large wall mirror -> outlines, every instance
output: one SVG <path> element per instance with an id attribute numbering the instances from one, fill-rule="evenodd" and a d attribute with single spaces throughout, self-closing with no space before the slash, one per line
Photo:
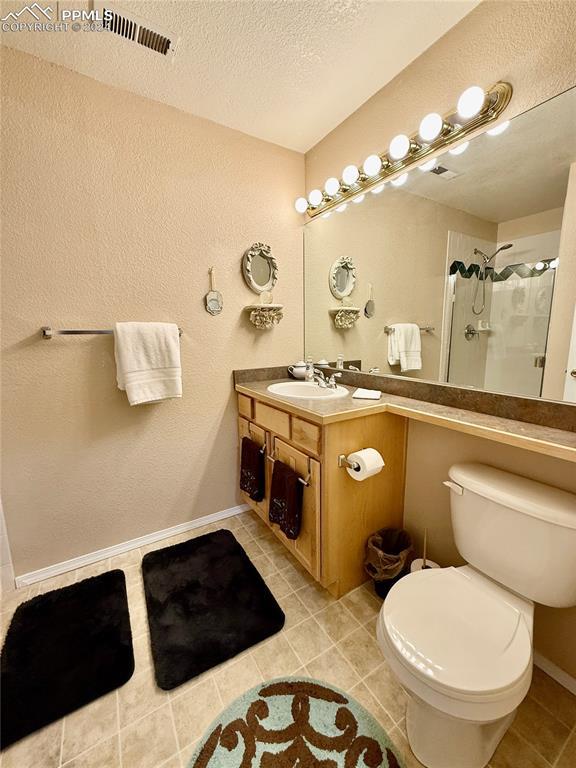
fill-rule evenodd
<path id="1" fill-rule="evenodd" d="M 482 134 L 471 140 L 459 154 L 448 152 L 437 158 L 436 168 L 413 169 L 402 187 L 387 184 L 379 194 L 367 193 L 358 205 L 350 202 L 343 211 L 312 219 L 305 227 L 305 354 L 334 360 L 338 354 L 361 360 L 363 370 L 377 367 L 385 374 L 395 374 L 496 392 L 576 402 L 576 87 L 512 120 L 506 130 L 495 135 Z M 355 304 L 363 308 L 373 285 L 374 309 L 346 330 L 336 328 L 328 313 L 333 301 L 326 279 L 332 265 L 343 256 L 350 257 L 356 267 Z M 396 323 L 416 323 L 421 331 L 421 367 L 402 374 L 398 366 L 388 364 L 389 327 Z"/>

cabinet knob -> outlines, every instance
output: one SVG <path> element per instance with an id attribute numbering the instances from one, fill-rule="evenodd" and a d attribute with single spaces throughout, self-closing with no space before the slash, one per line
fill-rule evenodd
<path id="1" fill-rule="evenodd" d="M 576 369 L 572 369 L 570 372 L 570 376 L 574 378 L 576 378 Z"/>

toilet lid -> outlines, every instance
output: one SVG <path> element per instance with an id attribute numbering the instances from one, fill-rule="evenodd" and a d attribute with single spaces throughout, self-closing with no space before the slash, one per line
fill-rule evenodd
<path id="1" fill-rule="evenodd" d="M 383 607 L 381 617 L 389 640 L 400 661 L 414 673 L 425 678 L 429 685 L 439 690 L 460 692 L 468 695 L 494 693 L 507 689 L 518 681 L 531 663 L 532 645 L 530 632 L 520 610 L 505 600 L 505 591 L 501 596 L 454 567 L 417 572 L 401 579 L 389 593 Z"/>

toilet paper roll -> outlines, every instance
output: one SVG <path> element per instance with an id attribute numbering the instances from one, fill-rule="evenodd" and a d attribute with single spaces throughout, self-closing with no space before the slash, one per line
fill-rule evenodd
<path id="1" fill-rule="evenodd" d="M 422 558 L 416 558 L 412 563 L 410 569 L 412 573 L 423 569 L 423 562 L 424 562 Z M 435 562 L 428 559 L 426 561 L 426 569 L 431 568 L 440 568 L 441 566 Z"/>
<path id="2" fill-rule="evenodd" d="M 384 460 L 380 453 L 375 449 L 371 448 L 366 448 L 352 453 L 347 456 L 348 460 L 357 464 L 359 469 L 346 468 L 348 473 L 355 481 L 362 481 L 380 472 L 385 464 Z"/>

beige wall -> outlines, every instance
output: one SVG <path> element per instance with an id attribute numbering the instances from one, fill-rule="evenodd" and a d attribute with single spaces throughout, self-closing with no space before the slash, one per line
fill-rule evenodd
<path id="1" fill-rule="evenodd" d="M 323 184 L 327 176 L 338 175 L 347 163 L 360 163 L 371 152 L 384 150 L 395 133 L 415 130 L 422 116 L 431 111 L 446 112 L 453 108 L 460 92 L 472 83 L 487 87 L 501 78 L 513 83 L 514 95 L 506 116 L 517 115 L 573 86 L 576 80 L 576 47 L 574 43 L 574 26 L 576 22 L 576 2 L 503 2 L 484 2 L 306 154 L 306 190 Z M 440 484 L 451 462 L 467 458 L 488 461 L 566 488 L 574 474 L 573 465 L 512 449 L 499 449 L 492 443 L 414 424 L 409 433 L 406 519 L 416 534 L 427 523 L 431 534 L 431 554 L 447 564 L 455 558 L 449 523 L 447 494 Z M 536 623 L 536 646 L 545 656 L 571 674 L 576 676 L 576 653 L 573 642 L 576 631 L 576 609 L 563 611 L 538 608 Z M 576 183 L 572 173 L 571 184 Z"/>
<path id="2" fill-rule="evenodd" d="M 458 565 L 464 562 L 457 552 L 453 538 L 450 518 L 449 491 L 441 482 L 447 478 L 449 467 L 456 462 L 477 461 L 531 478 L 576 493 L 576 475 L 573 464 L 474 437 L 412 421 L 409 428 L 405 506 L 405 526 L 412 534 L 419 553 L 421 549 L 424 529 L 428 530 L 428 556 L 442 565 Z M 537 606 L 535 617 L 535 649 L 576 678 L 576 608 L 556 609 Z"/>
<path id="3" fill-rule="evenodd" d="M 576 162 L 571 165 L 563 217 L 559 253 L 559 263 L 557 271 L 549 330 L 546 365 L 543 382 L 543 396 L 552 399 L 563 399 L 566 369 L 570 344 L 570 332 L 576 307 L 575 300 L 576 272 Z"/>
<path id="4" fill-rule="evenodd" d="M 284 363 L 300 356 L 302 348 L 302 254 L 300 218 L 293 210 L 293 200 L 303 187 L 303 156 L 117 89 L 6 48 L 2 56 L 3 122 L 3 190 L 4 508 L 17 575 L 236 505 L 236 413 L 230 375 L 233 368 Z M 176 321 L 182 328 L 183 399 L 131 408 L 115 383 L 113 344 L 111 337 L 57 338 L 48 342 L 39 340 L 39 326 L 105 328 L 120 320 Z M 241 254 L 253 241 L 270 242 L 279 264 L 279 281 L 273 297 L 285 305 L 285 319 L 271 332 L 258 331 L 248 323 L 242 308 L 256 299 L 243 283 L 240 268 Z M 224 313 L 213 318 L 203 310 L 208 266 L 217 265 L 217 285 L 224 297 Z"/>
<path id="5" fill-rule="evenodd" d="M 519 238 L 523 238 L 553 231 L 560 230 L 562 226 L 563 212 L 563 207 L 559 207 L 516 219 L 498 223 L 498 243 L 502 243 Z M 505 251 L 498 255 L 504 259 L 498 258 L 497 263 L 499 266 L 507 263 L 514 263 L 514 256 L 513 252 L 508 253 Z"/>
<path id="6" fill-rule="evenodd" d="M 450 229 L 466 233 L 477 238 L 496 240 L 496 225 L 455 209 L 401 190 L 388 190 L 385 197 L 370 195 L 359 205 L 349 205 L 346 210 L 327 219 L 318 218 L 305 226 L 305 280 L 306 352 L 316 360 L 324 357 L 333 361 L 340 352 L 348 359 L 361 359 L 363 369 L 378 366 L 383 373 L 400 373 L 400 366 L 389 366 L 387 359 L 387 338 L 383 326 L 396 322 L 412 322 L 434 326 L 434 334 L 422 334 L 422 370 L 407 372 L 406 376 L 438 380 L 441 345 L 448 238 Z M 373 283 L 376 309 L 373 318 L 367 319 L 362 312 L 353 329 L 346 330 L 336 329 L 328 309 L 340 306 L 329 290 L 328 276 L 331 264 L 344 254 L 353 257 L 357 272 L 356 286 L 350 298 L 352 304 L 363 309 L 368 297 L 368 284 Z"/>
<path id="7" fill-rule="evenodd" d="M 460 93 L 473 83 L 487 88 L 499 79 L 509 81 L 515 89 L 506 116 L 515 116 L 572 86 L 576 83 L 576 47 L 574 43 L 574 28 L 576 21 L 576 3 L 569 0 L 543 1 L 523 1 L 485 0 L 459 23 L 306 154 L 307 191 L 323 184 L 327 177 L 340 174 L 343 167 L 349 163 L 361 163 L 371 152 L 384 151 L 395 133 L 415 131 L 423 115 L 431 111 L 448 112 L 453 109 Z"/>

